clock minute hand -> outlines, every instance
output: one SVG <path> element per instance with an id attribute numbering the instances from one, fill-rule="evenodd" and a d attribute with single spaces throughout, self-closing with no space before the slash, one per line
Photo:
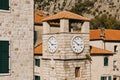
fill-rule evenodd
<path id="1" fill-rule="evenodd" d="M 79 45 L 75 40 L 74 42 L 79 46 Z"/>
<path id="2" fill-rule="evenodd" d="M 48 42 L 52 45 L 57 45 L 55 44 L 50 41 Z"/>

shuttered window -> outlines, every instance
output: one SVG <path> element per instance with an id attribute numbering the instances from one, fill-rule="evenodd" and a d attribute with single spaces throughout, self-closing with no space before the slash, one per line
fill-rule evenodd
<path id="1" fill-rule="evenodd" d="M 9 0 L 0 0 L 0 9 L 5 10 L 9 10 Z"/>
<path id="2" fill-rule="evenodd" d="M 104 66 L 108 66 L 108 57 L 105 57 L 104 60 Z"/>
<path id="3" fill-rule="evenodd" d="M 107 80 L 107 77 L 105 76 L 100 78 L 102 79 L 100 80 Z"/>
<path id="4" fill-rule="evenodd" d="M 102 75 L 101 80 L 112 80 L 112 77 L 110 76 L 103 76 Z"/>
<path id="5" fill-rule="evenodd" d="M 40 76 L 35 76 L 35 80 L 40 80 Z"/>
<path id="6" fill-rule="evenodd" d="M 104 80 L 104 77 L 101 77 L 101 80 Z"/>
<path id="7" fill-rule="evenodd" d="M 35 65 L 40 67 L 40 59 L 35 59 Z"/>
<path id="8" fill-rule="evenodd" d="M 112 80 L 111 76 L 108 76 L 108 80 Z"/>
<path id="9" fill-rule="evenodd" d="M 9 41 L 0 41 L 0 73 L 9 73 Z"/>
<path id="10" fill-rule="evenodd" d="M 34 31 L 34 45 L 36 43 L 37 39 L 37 31 Z"/>

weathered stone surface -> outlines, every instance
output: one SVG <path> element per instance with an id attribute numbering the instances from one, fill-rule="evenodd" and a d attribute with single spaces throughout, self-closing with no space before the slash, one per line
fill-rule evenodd
<path id="1" fill-rule="evenodd" d="M 83 28 L 85 29 L 83 31 L 84 33 L 74 33 L 68 31 L 69 27 L 68 20 L 66 20 L 62 19 L 60 23 L 60 29 L 59 33 L 50 33 L 50 30 L 46 29 L 47 26 L 48 28 L 48 26 L 47 22 L 44 22 L 43 29 L 45 33 L 43 36 L 43 66 L 44 66 L 42 71 L 43 75 L 41 76 L 43 76 L 43 80 L 90 80 L 90 63 L 88 59 L 86 58 L 86 54 L 89 54 L 89 35 L 88 30 L 89 32 L 89 27 L 88 25 L 87 29 Z M 77 53 L 73 52 L 72 47 L 71 49 L 71 45 L 72 39 L 76 36 L 80 36 L 84 42 L 85 46 L 84 50 L 80 53 Z M 57 40 L 57 49 L 54 53 L 50 53 L 48 49 L 48 42 L 47 44 L 48 40 L 48 39 L 52 36 L 54 36 Z M 75 69 L 76 67 L 80 67 L 80 77 L 75 77 Z M 52 59 L 55 62 L 51 64 Z M 86 34 L 85 31 L 86 30 L 87 30 L 87 32 Z M 64 27 L 68 26 L 67 27 L 67 28 Z M 46 23 L 47 25 L 45 25 Z"/>
<path id="2" fill-rule="evenodd" d="M 0 40 L 9 40 L 10 44 L 10 48 L 9 52 L 10 58 L 10 65 L 9 63 L 10 70 L 9 74 L 3 75 L 4 74 L 0 74 L 0 79 L 3 80 L 33 80 L 33 35 L 33 6 L 34 2 L 30 0 L 9 0 L 10 9 L 8 10 L 0 10 Z"/>

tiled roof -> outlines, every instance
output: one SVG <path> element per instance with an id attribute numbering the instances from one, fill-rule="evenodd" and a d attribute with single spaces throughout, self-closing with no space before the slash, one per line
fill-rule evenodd
<path id="1" fill-rule="evenodd" d="M 43 19 L 43 21 L 48 21 L 60 19 L 68 19 L 79 20 L 83 20 L 88 21 L 89 19 L 85 17 L 79 15 L 68 11 L 63 11 L 61 12 L 60 12 L 47 18 Z"/>
<path id="2" fill-rule="evenodd" d="M 38 24 L 42 24 L 42 19 L 46 18 L 47 17 L 48 17 L 44 12 L 40 10 L 36 10 L 34 13 L 34 22 Z"/>
<path id="3" fill-rule="evenodd" d="M 91 46 L 90 54 L 92 55 L 95 54 L 93 55 L 98 55 L 111 54 L 115 54 L 113 52 L 99 48 Z"/>
<path id="4" fill-rule="evenodd" d="M 104 40 L 115 41 L 120 41 L 120 30 L 115 30 L 109 29 L 105 29 L 104 31 L 105 35 Z M 95 40 L 102 39 L 101 36 L 101 30 L 99 29 L 95 30 L 90 30 L 90 40 Z"/>
<path id="5" fill-rule="evenodd" d="M 42 54 L 42 44 L 38 45 L 38 46 L 34 48 L 34 54 Z"/>

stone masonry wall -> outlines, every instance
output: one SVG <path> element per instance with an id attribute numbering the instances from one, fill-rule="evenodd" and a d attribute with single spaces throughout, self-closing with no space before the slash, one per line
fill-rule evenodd
<path id="1" fill-rule="evenodd" d="M 52 55 L 54 57 L 52 58 L 59 59 L 71 59 L 82 58 L 86 58 L 86 56 L 84 55 L 89 54 L 89 34 L 72 33 L 71 34 L 69 33 L 70 34 L 66 33 L 62 33 L 58 34 L 60 33 L 56 34 L 43 35 L 43 50 L 44 56 L 43 57 L 47 58 L 51 58 Z M 76 36 L 81 36 L 82 40 L 84 41 L 85 47 L 85 49 L 81 52 L 83 53 L 78 54 L 74 53 L 71 47 L 71 42 L 74 36 L 75 37 Z M 47 40 L 48 40 L 50 36 L 54 36 L 57 40 L 57 49 L 55 53 L 54 54 L 50 54 L 48 50 L 48 47 L 46 46 L 47 44 Z"/>
<path id="2" fill-rule="evenodd" d="M 85 33 L 69 33 L 65 32 L 67 33 L 60 33 L 52 34 L 52 33 L 45 35 L 43 35 L 43 80 L 90 80 L 90 62 L 86 58 L 86 54 L 90 55 L 89 50 L 89 34 Z M 80 36 L 84 42 L 85 46 L 84 50 L 81 53 L 77 54 L 73 52 L 71 46 L 71 42 L 73 38 L 74 37 L 76 36 Z M 57 51 L 56 49 L 55 53 L 49 53 L 47 45 L 47 43 L 48 39 L 52 36 L 54 36 L 57 40 Z M 79 75 L 82 75 L 78 78 L 75 78 L 75 67 L 80 67 L 81 74 Z"/>
<path id="3" fill-rule="evenodd" d="M 44 79 L 42 80 L 90 80 L 90 62 L 87 60 L 79 60 L 65 61 L 54 60 L 54 66 L 52 66 L 51 61 L 52 60 L 43 60 L 43 75 Z M 75 77 L 75 69 L 76 67 L 80 67 L 80 77 Z"/>
<path id="4" fill-rule="evenodd" d="M 10 58 L 10 66 L 9 64 L 10 70 L 9 74 L 0 74 L 0 80 L 33 80 L 33 21 L 33 7 L 34 3 L 33 0 L 9 0 L 10 8 L 9 10 L 0 10 L 0 40 L 9 40 L 10 44 L 10 48 L 9 52 Z"/>

